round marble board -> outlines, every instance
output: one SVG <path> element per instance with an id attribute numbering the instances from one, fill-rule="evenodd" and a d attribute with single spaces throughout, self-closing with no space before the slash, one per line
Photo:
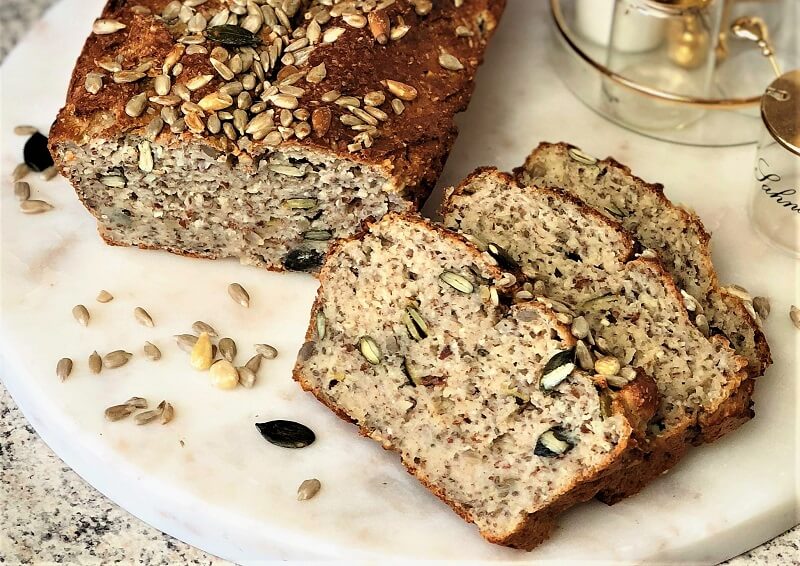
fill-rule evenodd
<path id="1" fill-rule="evenodd" d="M 637 496 L 610 508 L 594 501 L 565 514 L 552 538 L 531 554 L 490 545 L 403 470 L 397 457 L 359 435 L 291 381 L 290 370 L 303 336 L 317 283 L 306 275 L 270 273 L 228 261 L 211 262 L 134 249 L 106 247 L 96 235 L 94 223 L 63 178 L 47 183 L 32 177 L 34 193 L 55 204 L 56 210 L 39 216 L 21 215 L 9 185 L 11 170 L 21 158 L 23 139 L 10 134 L 14 125 L 32 123 L 46 131 L 62 102 L 73 64 L 102 0 L 64 0 L 55 6 L 6 61 L 2 69 L 2 319 L 0 323 L 3 380 L 33 426 L 56 453 L 95 487 L 138 517 L 168 533 L 219 556 L 245 563 L 268 559 L 346 558 L 387 560 L 413 558 L 525 562 L 544 559 L 669 560 L 715 561 L 734 556 L 796 523 L 796 391 L 798 336 L 786 317 L 790 303 L 797 301 L 797 265 L 758 241 L 746 221 L 744 202 L 749 189 L 753 148 L 698 149 L 657 142 L 620 129 L 585 109 L 565 89 L 550 66 L 545 3 L 512 1 L 488 54 L 470 110 L 458 118 L 462 130 L 440 185 L 454 184 L 476 166 L 492 163 L 510 170 L 541 140 L 568 140 L 597 155 L 612 154 L 645 178 L 664 181 L 669 197 L 695 207 L 714 235 L 715 257 L 721 277 L 772 299 L 772 315 L 766 325 L 776 363 L 760 381 L 755 395 L 757 418 L 712 446 L 695 449 L 679 466 Z M 258 341 L 274 344 L 280 352 L 278 359 L 264 362 L 256 388 L 221 391 L 210 387 L 208 376 L 192 370 L 172 339 L 200 318 L 238 341 L 242 362 Z M 135 426 L 131 420 L 109 423 L 102 409 L 135 395 L 174 403 L 177 417 L 168 425 Z M 278 417 L 305 422 L 319 435 L 313 447 L 294 451 L 271 446 L 258 435 L 253 423 Z M 119 348 L 137 353 L 129 365 L 94 376 L 87 370 L 87 354 Z M 301 480 L 317 476 L 324 486 L 316 499 L 299 503 L 294 493 Z M 253 296 L 250 309 L 239 307 L 227 296 L 226 286 L 236 280 Z M 69 311 L 78 302 L 89 306 L 93 317 L 87 329 L 76 325 Z M 56 361 L 64 355 L 76 360 L 72 376 L 63 384 L 55 376 Z M 165 354 L 160 362 L 149 362 L 140 352 L 145 339 L 156 343 Z M 136 324 L 131 311 L 141 304 L 157 322 L 152 330 Z M 101 288 L 113 292 L 115 300 L 102 306 L 93 299 Z"/>

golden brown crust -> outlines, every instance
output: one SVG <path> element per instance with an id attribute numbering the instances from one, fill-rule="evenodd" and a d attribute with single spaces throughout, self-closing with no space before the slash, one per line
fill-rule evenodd
<path id="1" fill-rule="evenodd" d="M 555 518 L 564 510 L 578 503 L 591 499 L 605 484 L 602 479 L 607 476 L 612 477 L 615 470 L 628 460 L 623 457 L 625 453 L 634 451 L 637 446 L 633 428 L 628 424 L 625 433 L 613 452 L 609 454 L 605 462 L 592 469 L 588 469 L 560 494 L 548 507 L 527 515 L 514 532 L 499 538 L 487 533 L 481 533 L 490 542 L 521 549 L 530 550 L 547 538 L 552 530 Z M 655 410 L 657 399 L 655 383 L 648 377 L 642 374 L 612 398 L 612 413 L 637 423 L 646 422 Z M 293 379 L 342 419 L 358 426 L 361 435 L 377 439 L 371 430 L 357 424 L 322 391 L 307 381 L 301 373 L 301 365 L 299 360 L 293 370 Z M 468 522 L 475 522 L 470 512 L 457 502 L 452 500 L 437 486 L 431 483 L 422 471 L 409 462 L 402 461 L 408 472 L 413 475 L 427 488 Z M 435 231 L 443 237 L 467 245 L 476 258 L 481 255 L 479 250 L 473 246 L 461 235 L 430 223 L 418 215 L 390 213 L 382 220 L 389 222 L 395 217 L 417 223 Z M 575 342 L 567 326 L 556 319 L 555 315 L 537 301 L 515 304 L 516 309 L 536 309 L 545 314 L 552 325 L 569 344 Z M 315 336 L 314 322 L 320 303 L 322 290 L 331 274 L 323 267 L 320 276 L 320 287 L 312 309 L 309 325 L 305 337 L 308 342 Z M 332 246 L 327 256 L 332 257 L 347 242 L 362 238 L 370 226 L 366 223 L 362 231 L 354 237 L 340 241 Z M 492 267 L 495 277 L 500 277 L 501 270 Z M 382 444 L 385 449 L 392 450 L 390 445 Z"/>
<path id="2" fill-rule="evenodd" d="M 474 87 L 474 77 L 486 47 L 505 7 L 505 0 L 469 0 L 457 9 L 453 2 L 436 2 L 429 16 L 419 17 L 407 0 L 399 0 L 385 10 L 392 20 L 403 17 L 411 29 L 406 36 L 384 46 L 377 43 L 367 28 L 359 29 L 345 25 L 345 32 L 335 43 L 318 46 L 307 63 L 310 68 L 325 61 L 327 73 L 326 79 L 316 85 L 302 83 L 307 92 L 301 99 L 301 105 L 311 111 L 320 106 L 327 106 L 333 113 L 330 130 L 322 138 L 312 135 L 300 141 L 294 140 L 285 145 L 310 149 L 384 169 L 395 185 L 417 204 L 427 196 L 438 178 L 457 132 L 452 117 L 465 109 Z M 167 26 L 153 15 L 161 13 L 168 0 L 109 0 L 101 17 L 115 19 L 129 26 L 122 31 L 106 35 L 90 35 L 77 62 L 68 91 L 66 103 L 51 129 L 51 149 L 70 141 L 81 144 L 94 137 L 116 138 L 143 128 L 151 117 L 130 118 L 123 110 L 127 100 L 142 89 L 138 83 L 115 84 L 106 75 L 105 86 L 94 96 L 83 87 L 88 72 L 103 72 L 94 62 L 106 56 L 121 56 L 124 69 L 132 68 L 148 57 L 157 62 L 148 73 L 150 79 L 161 73 L 161 64 L 175 43 Z M 359 96 L 382 88 L 380 82 L 387 79 L 405 82 L 419 90 L 418 99 L 407 103 L 404 113 L 398 116 L 391 112 L 373 146 L 352 154 L 345 148 L 353 140 L 353 131 L 337 119 L 348 111 L 337 104 L 320 102 L 321 94 L 336 88 L 346 95 Z M 221 80 L 209 63 L 208 55 L 196 54 L 182 57 L 183 72 L 176 82 L 183 83 L 200 74 L 211 74 L 216 78 L 195 93 L 197 99 L 215 91 L 221 86 Z M 438 63 L 440 48 L 458 57 L 465 69 L 457 72 L 445 70 Z M 223 136 L 205 133 L 200 137 L 237 155 L 241 151 Z M 161 142 L 179 144 L 193 139 L 194 133 L 174 134 L 163 133 Z M 213 14 L 220 6 L 220 0 L 210 0 L 197 9 L 206 15 Z M 457 37 L 454 31 L 459 24 L 472 31 L 472 37 Z M 256 142 L 249 151 L 255 156 L 269 150 L 263 143 Z M 154 14 L 138 14 L 131 9 L 135 5 L 148 7 Z"/>

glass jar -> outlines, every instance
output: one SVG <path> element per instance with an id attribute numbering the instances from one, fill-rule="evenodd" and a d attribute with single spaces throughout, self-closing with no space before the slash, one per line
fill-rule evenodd
<path id="1" fill-rule="evenodd" d="M 761 113 L 763 124 L 754 170 L 755 186 L 749 204 L 749 217 L 757 233 L 772 245 L 800 259 L 800 70 L 794 70 L 783 75 L 773 81 L 762 98 Z"/>
<path id="2" fill-rule="evenodd" d="M 697 98 L 705 98 L 710 95 L 716 60 L 715 50 L 722 16 L 723 0 L 616 0 L 607 57 L 607 68 L 625 78 L 661 91 Z M 607 80 L 604 87 L 607 109 L 621 121 L 634 127 L 658 130 L 682 128 L 702 117 L 703 109 L 687 105 L 663 105 L 657 99 L 633 93 Z"/>

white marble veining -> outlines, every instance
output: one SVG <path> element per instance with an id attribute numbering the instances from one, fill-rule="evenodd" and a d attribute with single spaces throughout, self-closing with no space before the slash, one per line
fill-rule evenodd
<path id="1" fill-rule="evenodd" d="M 776 363 L 756 389 L 756 420 L 714 445 L 693 451 L 679 466 L 639 496 L 610 508 L 594 502 L 567 513 L 551 540 L 531 554 L 491 546 L 404 472 L 396 459 L 340 421 L 290 381 L 290 369 L 302 336 L 316 284 L 305 276 L 267 273 L 230 262 L 205 262 L 154 252 L 105 247 L 96 235 L 92 221 L 63 179 L 44 184 L 33 178 L 34 191 L 56 205 L 56 210 L 41 216 L 22 216 L 9 190 L 0 194 L 2 314 L 0 338 L 3 380 L 37 432 L 73 468 L 106 495 L 152 525 L 219 556 L 244 562 L 275 558 L 360 558 L 382 560 L 414 557 L 523 562 L 542 559 L 669 560 L 717 561 L 750 548 L 796 523 L 796 390 L 798 338 L 786 315 L 790 303 L 797 302 L 798 266 L 754 239 L 743 210 L 754 151 L 749 147 L 722 150 L 679 147 L 643 138 L 609 124 L 579 104 L 559 82 L 546 60 L 545 17 L 534 3 L 512 0 L 483 70 L 471 109 L 459 119 L 462 131 L 440 185 L 456 182 L 476 166 L 491 163 L 510 169 L 540 140 L 569 140 L 598 155 L 612 154 L 644 177 L 663 181 L 671 198 L 694 206 L 714 231 L 715 256 L 722 278 L 772 298 L 773 314 L 766 325 Z M 0 118 L 0 178 L 6 179 L 20 156 L 22 140 L 7 134 L 16 123 L 33 123 L 45 129 L 61 104 L 70 69 L 102 0 L 65 0 L 37 24 L 33 34 L 7 60 L 0 75 L 3 103 Z M 263 365 L 256 388 L 225 393 L 210 388 L 207 375 L 192 371 L 170 338 L 200 317 L 238 340 L 243 361 L 255 342 L 272 342 L 282 354 Z M 172 400 L 178 414 L 171 425 L 137 427 L 131 422 L 107 423 L 101 409 L 133 395 Z M 281 417 L 304 421 L 318 433 L 318 443 L 302 451 L 284 451 L 262 441 L 252 423 Z M 124 347 L 138 355 L 126 367 L 90 376 L 84 359 L 95 348 L 101 352 Z M 298 503 L 293 495 L 298 484 L 307 477 L 319 477 L 324 487 L 316 499 Z M 226 285 L 237 280 L 249 289 L 254 303 L 246 311 L 227 298 Z M 72 377 L 62 385 L 54 375 L 55 362 L 64 355 L 77 361 Z M 73 322 L 69 309 L 80 302 L 92 310 L 92 323 L 85 329 Z M 157 321 L 154 330 L 136 325 L 131 310 L 144 305 Z M 157 343 L 166 355 L 156 364 L 140 355 L 144 339 Z M 93 302 L 99 288 L 109 289 L 117 298 L 106 306 Z"/>

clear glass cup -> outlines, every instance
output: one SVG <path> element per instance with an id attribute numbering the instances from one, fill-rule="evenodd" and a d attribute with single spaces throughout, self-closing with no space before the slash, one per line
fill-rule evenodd
<path id="1" fill-rule="evenodd" d="M 749 204 L 749 218 L 756 232 L 771 245 L 800 259 L 800 69 L 785 74 L 774 81 L 767 90 L 762 100 L 762 114 L 763 126 L 754 169 L 755 186 Z"/>

